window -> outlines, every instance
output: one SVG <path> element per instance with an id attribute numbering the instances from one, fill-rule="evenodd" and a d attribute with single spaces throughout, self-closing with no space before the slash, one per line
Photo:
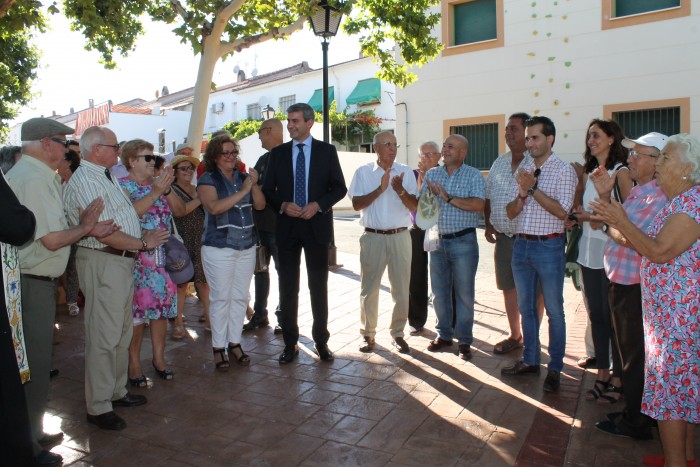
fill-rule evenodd
<path id="1" fill-rule="evenodd" d="M 459 134 L 466 137 L 469 142 L 469 147 L 467 157 L 465 163 L 480 170 L 489 170 L 496 158 L 503 152 L 505 148 L 502 136 L 503 132 L 503 123 L 505 120 L 505 115 L 498 115 L 464 119 L 449 120 L 444 123 L 446 135 Z"/>
<path id="2" fill-rule="evenodd" d="M 247 118 L 251 120 L 258 120 L 262 119 L 261 108 L 260 104 L 255 103 L 257 104 L 251 104 L 247 105 Z"/>
<path id="3" fill-rule="evenodd" d="M 279 108 L 282 112 L 286 113 L 287 108 L 296 103 L 296 96 L 294 95 L 290 95 L 288 96 L 284 96 L 280 98 L 279 99 Z"/>
<path id="4" fill-rule="evenodd" d="M 612 105 L 604 107 L 604 114 L 606 118 L 611 118 L 619 123 L 627 137 L 636 138 L 653 131 L 668 135 L 689 131 L 689 99 L 675 99 L 673 100 Z"/>
<path id="5" fill-rule="evenodd" d="M 690 16 L 690 0 L 602 0 L 602 29 L 608 29 L 629 26 L 651 22 L 686 16 Z"/>
<path id="6" fill-rule="evenodd" d="M 443 51 L 443 55 L 449 55 L 503 46 L 503 0 L 443 0 L 442 7 L 442 17 L 449 19 L 442 22 L 443 43 L 447 46 Z"/>

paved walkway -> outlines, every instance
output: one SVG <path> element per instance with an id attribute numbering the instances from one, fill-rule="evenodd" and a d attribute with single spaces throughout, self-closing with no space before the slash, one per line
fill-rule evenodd
<path id="1" fill-rule="evenodd" d="M 116 409 L 129 425 L 123 432 L 105 432 L 85 422 L 83 373 L 84 363 L 83 317 L 69 317 L 64 305 L 59 307 L 54 363 L 61 373 L 53 380 L 45 431 L 64 430 L 66 439 L 52 450 L 64 456 L 66 465 L 162 465 L 379 466 L 390 465 L 640 466 L 642 454 L 661 453 L 658 440 L 643 442 L 611 437 L 595 430 L 594 423 L 622 405 L 603 406 L 583 400 L 582 394 L 593 383 L 594 374 L 574 367 L 582 351 L 585 315 L 580 295 L 567 279 L 565 294 L 568 343 L 562 387 L 556 395 L 542 393 L 543 377 L 501 378 L 500 369 L 519 355 L 496 356 L 491 352 L 493 344 L 503 338 L 507 326 L 501 294 L 495 287 L 491 246 L 479 231 L 481 258 L 477 280 L 474 358 L 467 364 L 453 352 L 431 353 L 424 350 L 435 334 L 432 325 L 422 336 L 406 336 L 412 352 L 404 356 L 393 350 L 388 329 L 391 300 L 386 276 L 380 296 L 380 326 L 375 354 L 359 353 L 359 258 L 356 247 L 338 251 L 338 262 L 345 265 L 329 278 L 331 348 L 337 357 L 332 363 L 319 362 L 312 353 L 308 289 L 303 282 L 300 300 L 301 352 L 296 363 L 282 367 L 276 362 L 284 344 L 271 327 L 244 334 L 243 347 L 253 359 L 250 367 L 233 366 L 226 374 L 214 371 L 209 335 L 196 320 L 203 313 L 195 297 L 188 297 L 186 308 L 188 337 L 180 341 L 168 340 L 167 359 L 176 376 L 171 382 L 157 379 L 150 363 L 150 341 L 144 342 L 143 369 L 155 381 L 152 389 L 133 389 L 149 398 L 147 406 Z M 338 238 L 358 236 L 357 222 L 338 222 Z M 543 345 L 547 339 L 547 322 L 542 327 Z M 432 308 L 428 324 L 435 323 Z"/>

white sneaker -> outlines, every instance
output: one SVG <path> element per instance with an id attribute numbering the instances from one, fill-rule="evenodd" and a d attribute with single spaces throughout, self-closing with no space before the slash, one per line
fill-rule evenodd
<path id="1" fill-rule="evenodd" d="M 80 309 L 76 302 L 72 302 L 67 304 L 70 316 L 78 316 L 80 312 Z"/>

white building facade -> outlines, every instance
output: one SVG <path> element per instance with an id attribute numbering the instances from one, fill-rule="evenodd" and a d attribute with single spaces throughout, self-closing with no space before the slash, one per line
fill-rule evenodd
<path id="1" fill-rule="evenodd" d="M 516 112 L 547 116 L 553 120 L 558 130 L 554 150 L 569 161 L 580 160 L 585 148 L 585 132 L 592 118 L 613 118 L 621 124 L 627 136 L 637 137 L 650 131 L 700 133 L 700 0 L 441 0 L 442 24 L 434 33 L 446 46 L 437 59 L 414 71 L 420 77 L 414 85 L 397 90 L 396 135 L 402 146 L 399 158 L 415 166 L 419 144 L 426 140 L 441 141 L 451 133 L 465 134 L 470 140 L 469 164 L 487 170 L 497 155 L 507 150 L 503 136 L 505 124 L 509 115 Z"/>

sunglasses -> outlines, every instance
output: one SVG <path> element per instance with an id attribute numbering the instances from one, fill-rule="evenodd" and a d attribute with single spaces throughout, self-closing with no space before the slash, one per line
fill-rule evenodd
<path id="1" fill-rule="evenodd" d="M 178 167 L 175 169 L 182 172 L 193 171 L 195 170 L 194 166 L 190 165 L 186 166 Z"/>
<path id="2" fill-rule="evenodd" d="M 149 163 L 156 160 L 158 156 L 156 156 L 152 154 L 149 154 L 145 155 L 138 155 L 134 157 L 140 158 L 138 157 L 143 157 L 146 163 Z"/>
<path id="3" fill-rule="evenodd" d="M 58 143 L 62 145 L 66 148 L 68 148 L 70 143 L 72 142 L 63 139 L 52 137 L 49 139 L 54 142 Z"/>

